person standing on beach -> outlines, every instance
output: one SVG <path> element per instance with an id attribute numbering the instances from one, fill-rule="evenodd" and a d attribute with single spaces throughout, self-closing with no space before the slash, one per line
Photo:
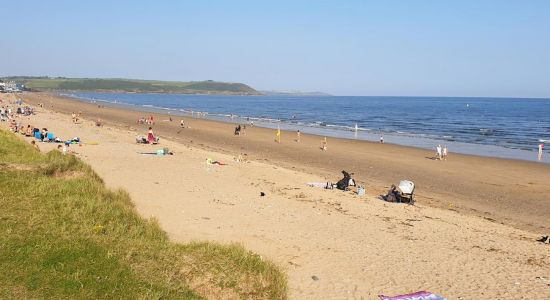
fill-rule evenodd
<path id="1" fill-rule="evenodd" d="M 538 160 L 541 161 L 542 159 L 543 151 L 544 147 L 544 143 L 540 143 L 538 146 Z"/>
<path id="2" fill-rule="evenodd" d="M 327 139 L 325 136 L 323 140 L 322 149 L 323 151 L 327 151 Z"/>
<path id="3" fill-rule="evenodd" d="M 279 143 L 281 142 L 281 132 L 279 127 L 276 132 L 276 142 Z"/>
<path id="4" fill-rule="evenodd" d="M 442 156 L 442 149 L 441 145 L 438 145 L 436 148 L 436 158 L 437 160 L 441 160 Z"/>
<path id="5" fill-rule="evenodd" d="M 297 130 L 297 137 L 296 142 L 300 142 L 301 138 L 301 134 L 300 130 Z"/>
<path id="6" fill-rule="evenodd" d="M 153 132 L 152 127 L 149 127 L 147 138 L 147 141 L 151 144 L 157 143 L 156 142 L 156 138 Z"/>
<path id="7" fill-rule="evenodd" d="M 446 160 L 448 154 L 448 150 L 446 145 L 444 145 L 442 151 L 442 156 L 443 160 L 447 161 Z"/>
<path id="8" fill-rule="evenodd" d="M 384 142 L 384 138 L 382 133 L 380 136 L 380 143 L 383 144 Z"/>

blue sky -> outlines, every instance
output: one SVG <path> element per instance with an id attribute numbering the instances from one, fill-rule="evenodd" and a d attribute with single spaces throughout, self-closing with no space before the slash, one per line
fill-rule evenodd
<path id="1" fill-rule="evenodd" d="M 413 95 L 460 96 L 550 97 L 550 1 L 474 1 L 404 1 L 298 1 L 10 1 L 0 0 L 2 12 L 0 19 L 4 33 L 0 42 L 0 75 L 43 75 L 77 77 L 115 77 L 174 80 L 214 80 L 246 83 L 257 89 L 323 91 L 339 95 Z M 5 35 L 7 29 L 14 34 Z"/>

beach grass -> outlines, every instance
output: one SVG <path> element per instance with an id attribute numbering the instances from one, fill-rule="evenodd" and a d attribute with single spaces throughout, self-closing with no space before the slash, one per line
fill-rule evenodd
<path id="1" fill-rule="evenodd" d="M 0 130 L 0 298 L 123 298 L 172 299 L 227 298 L 281 299 L 287 296 L 286 276 L 277 266 L 238 245 L 223 245 L 207 242 L 198 242 L 179 244 L 171 242 L 154 219 L 145 220 L 137 214 L 127 193 L 121 190 L 109 190 L 91 168 L 72 155 L 64 155 L 57 150 L 43 154 L 12 133 Z"/>

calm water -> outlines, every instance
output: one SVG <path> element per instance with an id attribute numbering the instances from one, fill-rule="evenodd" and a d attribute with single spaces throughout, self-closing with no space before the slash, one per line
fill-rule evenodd
<path id="1" fill-rule="evenodd" d="M 145 111 L 162 111 L 177 115 L 194 115 L 198 112 L 208 113 L 204 117 L 232 122 L 252 122 L 256 125 L 275 128 L 279 125 L 283 129 L 299 129 L 303 131 L 322 135 L 373 140 L 377 140 L 382 133 L 386 142 L 428 148 L 434 148 L 438 143 L 446 144 L 451 152 L 532 160 L 537 160 L 537 147 L 540 141 L 547 141 L 543 162 L 550 162 L 550 99 L 470 98 L 404 97 L 306 97 L 274 96 L 221 96 L 162 94 L 90 93 L 77 93 L 69 95 L 88 101 L 103 101 L 112 104 L 126 106 L 130 105 Z M 353 131 L 357 123 L 358 133 Z"/>

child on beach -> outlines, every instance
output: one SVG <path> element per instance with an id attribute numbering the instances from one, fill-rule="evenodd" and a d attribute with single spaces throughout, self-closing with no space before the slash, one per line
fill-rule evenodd
<path id="1" fill-rule="evenodd" d="M 300 142 L 301 138 L 301 134 L 300 130 L 297 130 L 297 137 L 296 142 Z"/>
<path id="2" fill-rule="evenodd" d="M 40 152 L 40 149 L 36 143 L 34 139 L 33 141 L 32 139 L 31 144 L 34 148 L 36 150 Z"/>
<path id="3" fill-rule="evenodd" d="M 180 122 L 180 127 L 183 128 L 184 128 L 185 124 L 184 125 L 184 121 L 182 118 Z"/>
<path id="4" fill-rule="evenodd" d="M 541 161 L 542 159 L 543 151 L 544 147 L 544 143 L 540 143 L 538 146 L 538 160 Z"/>
<path id="5" fill-rule="evenodd" d="M 442 158 L 442 149 L 441 145 L 438 145 L 436 148 L 436 158 L 437 160 L 441 160 Z"/>
<path id="6" fill-rule="evenodd" d="M 446 145 L 444 145 L 442 150 L 442 154 L 443 160 L 446 160 L 448 154 L 448 150 Z"/>
<path id="7" fill-rule="evenodd" d="M 281 141 L 281 132 L 279 127 L 276 132 L 276 136 L 275 141 L 278 143 L 282 142 Z"/>
<path id="8" fill-rule="evenodd" d="M 323 140 L 322 149 L 323 151 L 327 151 L 327 139 L 325 136 Z"/>
<path id="9" fill-rule="evenodd" d="M 25 136 L 29 137 L 32 136 L 33 132 L 33 129 L 31 125 L 28 125 L 26 130 L 25 132 Z"/>

